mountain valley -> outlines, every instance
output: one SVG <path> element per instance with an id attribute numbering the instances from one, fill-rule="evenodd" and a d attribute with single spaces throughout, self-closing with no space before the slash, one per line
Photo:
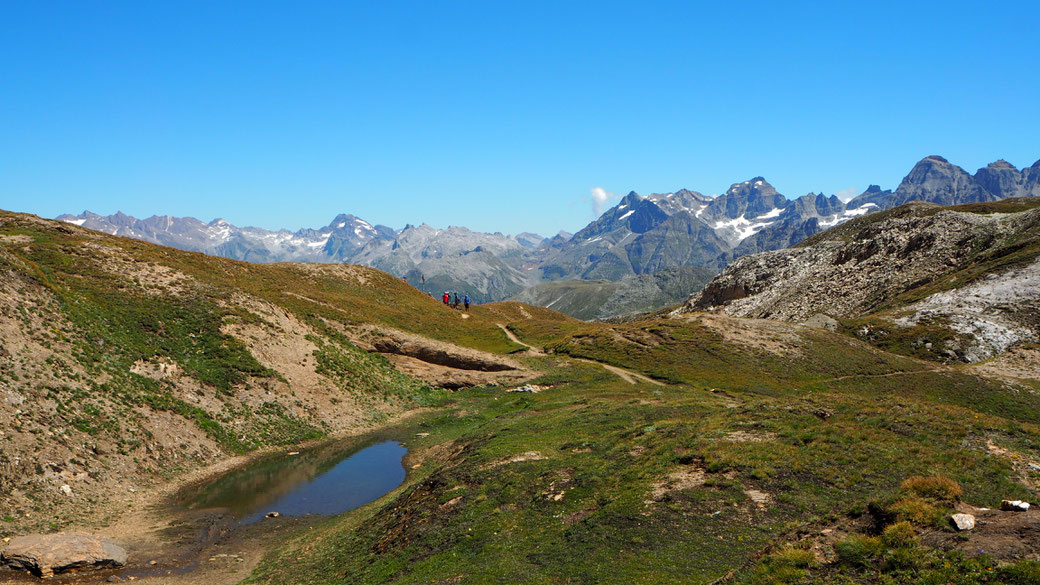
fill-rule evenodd
<path id="1" fill-rule="evenodd" d="M 1036 501 L 1040 475 L 1040 378 L 1035 337 L 1006 337 L 1008 343 L 944 345 L 958 336 L 959 303 L 981 303 L 978 313 L 1011 332 L 1035 331 L 1036 198 L 1023 198 L 948 208 L 919 202 L 853 218 L 792 248 L 739 258 L 680 309 L 611 322 L 585 322 L 548 309 L 509 300 L 455 310 L 394 274 L 359 265 L 246 262 L 165 247 L 24 214 L 0 213 L 0 430 L 0 537 L 71 529 L 110 535 L 130 552 L 125 573 L 144 583 L 482 583 L 486 582 L 709 583 L 1033 583 L 1040 572 L 1040 512 L 1001 511 L 1002 501 Z M 293 452 L 334 439 L 367 444 L 391 438 L 406 447 L 403 483 L 375 501 L 335 517 L 276 517 L 236 529 L 218 510 L 197 516 L 174 505 L 182 488 L 267 454 Z M 563 281 L 545 283 L 542 301 L 643 310 L 610 281 L 581 283 L 597 290 L 568 292 Z M 747 184 L 764 195 L 739 212 L 780 217 L 766 188 Z M 639 298 L 674 285 L 650 280 L 629 285 Z M 706 271 L 672 274 L 681 289 L 710 279 Z M 959 531 L 949 522 L 954 513 L 980 519 L 973 530 Z M 431 229 L 413 231 L 427 245 L 437 237 Z"/>

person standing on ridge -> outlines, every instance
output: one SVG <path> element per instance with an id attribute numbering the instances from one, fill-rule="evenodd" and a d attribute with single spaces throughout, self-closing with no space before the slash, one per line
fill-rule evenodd
<path id="1" fill-rule="evenodd" d="M 446 290 L 444 293 L 442 298 L 443 304 L 448 305 L 449 303 L 449 294 Z"/>
<path id="2" fill-rule="evenodd" d="M 458 309 L 460 302 L 457 292 L 455 293 L 454 294 L 454 301 L 453 308 Z"/>
<path id="3" fill-rule="evenodd" d="M 470 306 L 470 299 L 467 294 L 464 298 L 464 307 L 467 312 Z"/>

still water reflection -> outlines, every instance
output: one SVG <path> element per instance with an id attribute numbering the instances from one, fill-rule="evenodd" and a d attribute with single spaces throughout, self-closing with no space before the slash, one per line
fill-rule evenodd
<path id="1" fill-rule="evenodd" d="M 375 500 L 400 485 L 406 474 L 401 460 L 407 451 L 399 442 L 385 441 L 360 450 L 330 445 L 301 452 L 297 455 L 282 455 L 261 460 L 183 493 L 177 500 L 180 505 L 194 509 L 211 508 L 227 508 L 241 524 L 250 524 L 262 518 L 269 512 L 275 511 L 285 516 L 300 516 L 308 514 L 333 515 L 348 511 Z"/>

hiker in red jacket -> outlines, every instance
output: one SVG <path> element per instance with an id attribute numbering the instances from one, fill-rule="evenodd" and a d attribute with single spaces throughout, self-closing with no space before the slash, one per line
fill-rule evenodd
<path id="1" fill-rule="evenodd" d="M 449 293 L 445 291 L 442 298 L 443 304 L 448 305 L 449 303 Z"/>

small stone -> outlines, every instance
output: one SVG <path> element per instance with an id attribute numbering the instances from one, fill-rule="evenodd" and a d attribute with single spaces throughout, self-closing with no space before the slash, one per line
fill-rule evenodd
<path id="1" fill-rule="evenodd" d="M 275 518 L 280 517 L 280 513 L 276 511 L 274 511 L 267 513 L 264 518 Z"/>
<path id="2" fill-rule="evenodd" d="M 950 520 L 958 531 L 963 531 L 972 530 L 975 525 L 975 517 L 970 514 L 959 513 L 951 515 Z"/>
<path id="3" fill-rule="evenodd" d="M 427 432 L 419 432 L 421 433 L 416 433 L 415 437 L 421 437 L 419 438 L 427 437 L 431 434 Z"/>
<path id="4" fill-rule="evenodd" d="M 157 563 L 158 562 L 154 560 L 150 560 L 148 563 L 149 566 L 155 566 Z"/>
<path id="5" fill-rule="evenodd" d="M 111 583 L 119 582 L 123 580 L 117 575 L 110 575 L 106 580 L 106 582 Z"/>
<path id="6" fill-rule="evenodd" d="M 72 494 L 72 490 L 70 486 L 66 484 L 59 487 L 60 491 L 66 495 L 67 496 L 71 496 Z"/>
<path id="7" fill-rule="evenodd" d="M 537 393 L 543 390 L 544 388 L 537 385 L 527 384 L 522 386 L 506 390 L 507 392 L 514 393 L 518 392 Z"/>
<path id="8" fill-rule="evenodd" d="M 288 452 L 287 455 L 292 456 L 299 455 L 299 452 L 297 451 L 290 451 L 292 452 Z"/>
<path id="9" fill-rule="evenodd" d="M 1001 510 L 1006 511 L 1028 511 L 1030 504 L 1026 502 L 1019 500 L 1002 500 L 1001 506 Z"/>
<path id="10" fill-rule="evenodd" d="M 1039 465 L 1035 463 L 1030 463 L 1028 464 L 1031 469 L 1038 471 L 1040 471 L 1040 465 Z"/>

